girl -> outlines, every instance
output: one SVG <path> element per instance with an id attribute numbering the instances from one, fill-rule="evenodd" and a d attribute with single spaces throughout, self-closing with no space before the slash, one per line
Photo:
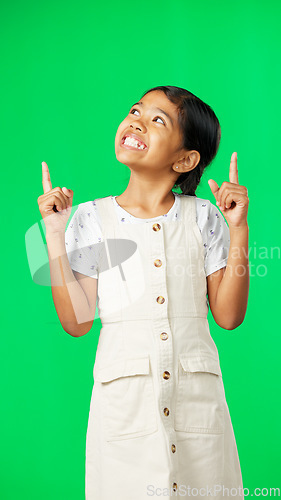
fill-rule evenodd
<path id="1" fill-rule="evenodd" d="M 227 224 L 215 205 L 204 199 L 197 198 L 195 192 L 203 172 L 217 154 L 221 133 L 219 122 L 211 107 L 184 88 L 161 86 L 149 89 L 133 107 L 118 128 L 115 140 L 116 158 L 130 169 L 131 175 L 127 189 L 119 196 L 109 196 L 80 204 L 65 232 L 72 205 L 73 191 L 61 187 L 52 188 L 47 165 L 43 162 L 43 195 L 38 198 L 39 208 L 45 223 L 54 303 L 62 326 L 66 332 L 74 336 L 85 335 L 91 328 L 95 317 L 96 303 L 102 324 L 94 367 L 94 384 L 90 407 L 86 443 L 86 500 L 142 500 L 150 496 L 165 497 L 199 495 L 204 498 L 211 496 L 222 498 L 226 495 L 243 497 L 243 486 L 237 449 L 225 394 L 217 348 L 210 334 L 207 316 L 209 306 L 217 324 L 228 331 L 242 324 L 246 312 L 249 284 L 248 261 L 247 189 L 238 183 L 237 154 L 232 154 L 228 181 L 219 186 L 214 180 L 209 180 L 210 188 Z M 172 191 L 175 186 L 181 188 L 181 194 Z"/>

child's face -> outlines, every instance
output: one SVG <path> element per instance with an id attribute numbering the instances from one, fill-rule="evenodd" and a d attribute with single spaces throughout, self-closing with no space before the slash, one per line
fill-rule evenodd
<path id="1" fill-rule="evenodd" d="M 182 147 L 182 134 L 179 127 L 178 120 L 178 114 L 176 106 L 170 101 L 162 91 L 151 91 L 141 99 L 142 104 L 135 105 L 130 109 L 129 113 L 119 126 L 115 138 L 115 151 L 117 160 L 126 165 L 134 171 L 142 171 L 149 169 L 150 172 L 158 174 L 171 169 L 173 165 L 178 160 L 183 157 L 186 152 Z M 135 143 L 130 145 L 123 144 L 125 135 L 136 135 L 146 146 L 145 149 L 138 149 Z"/>

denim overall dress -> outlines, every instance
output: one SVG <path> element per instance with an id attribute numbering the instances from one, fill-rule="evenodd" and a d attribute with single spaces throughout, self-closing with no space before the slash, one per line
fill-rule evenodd
<path id="1" fill-rule="evenodd" d="M 133 223 L 119 223 L 111 196 L 95 200 L 101 219 L 105 249 L 100 258 L 97 297 L 97 306 L 102 325 L 94 365 L 94 383 L 90 406 L 86 442 L 86 500 L 143 500 L 149 498 L 186 497 L 197 494 L 201 498 L 214 497 L 221 499 L 227 495 L 226 488 L 233 489 L 229 496 L 243 498 L 241 473 L 235 438 L 225 395 L 217 348 L 210 334 L 207 316 L 208 310 L 206 277 L 204 267 L 203 241 L 196 220 L 195 196 L 180 195 L 180 215 L 176 221 Z"/>

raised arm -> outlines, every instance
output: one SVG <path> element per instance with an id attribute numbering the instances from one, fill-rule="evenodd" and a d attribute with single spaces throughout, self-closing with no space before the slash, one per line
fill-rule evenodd
<path id="1" fill-rule="evenodd" d="M 39 209 L 46 227 L 46 237 L 49 260 L 53 301 L 61 324 L 64 330 L 72 336 L 81 336 L 86 334 L 91 328 L 94 320 L 96 305 L 97 280 L 93 279 L 72 271 L 66 251 L 65 242 L 65 232 L 66 224 L 71 213 L 73 195 L 73 191 L 69 189 L 57 187 L 53 189 L 47 164 L 43 161 L 42 166 L 42 181 L 44 194 L 37 198 Z"/>
<path id="2" fill-rule="evenodd" d="M 229 182 L 223 182 L 220 188 L 214 180 L 209 179 L 209 185 L 216 199 L 216 203 L 224 216 L 229 226 L 230 238 L 230 245 L 227 266 L 207 277 L 208 298 L 211 310 L 215 320 L 222 328 L 229 329 L 233 329 L 239 326 L 243 321 L 246 313 L 249 289 L 249 275 L 248 242 L 249 229 L 247 221 L 247 216 L 249 200 L 248 195 L 247 188 L 239 184 L 238 180 L 237 157 L 237 153 L 233 153 L 231 158 L 229 174 Z"/>

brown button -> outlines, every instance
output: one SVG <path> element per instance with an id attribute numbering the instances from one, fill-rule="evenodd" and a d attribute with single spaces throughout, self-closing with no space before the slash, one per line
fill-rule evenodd
<path id="1" fill-rule="evenodd" d="M 169 409 L 168 408 L 164 408 L 163 411 L 166 417 L 167 416 L 169 415 Z"/>
<path id="2" fill-rule="evenodd" d="M 177 483 L 174 482 L 173 485 L 173 491 L 176 491 L 177 489 Z"/>
<path id="3" fill-rule="evenodd" d="M 159 231 L 161 228 L 160 224 L 156 223 L 152 225 L 152 227 L 154 231 Z"/>
<path id="4" fill-rule="evenodd" d="M 165 332 L 163 332 L 160 334 L 160 338 L 163 340 L 167 340 L 168 338 L 168 334 Z"/>
<path id="5" fill-rule="evenodd" d="M 162 296 L 158 296 L 157 299 L 156 299 L 159 304 L 163 304 L 165 302 L 165 298 Z"/>
<path id="6" fill-rule="evenodd" d="M 155 267 L 161 267 L 162 265 L 162 261 L 160 259 L 156 259 L 154 262 Z"/>
<path id="7" fill-rule="evenodd" d="M 174 454 L 176 450 L 176 447 L 173 443 L 171 446 L 171 450 Z"/>
<path id="8" fill-rule="evenodd" d="M 163 376 L 164 379 L 169 379 L 170 377 L 170 372 L 168 371 L 164 371 Z"/>

